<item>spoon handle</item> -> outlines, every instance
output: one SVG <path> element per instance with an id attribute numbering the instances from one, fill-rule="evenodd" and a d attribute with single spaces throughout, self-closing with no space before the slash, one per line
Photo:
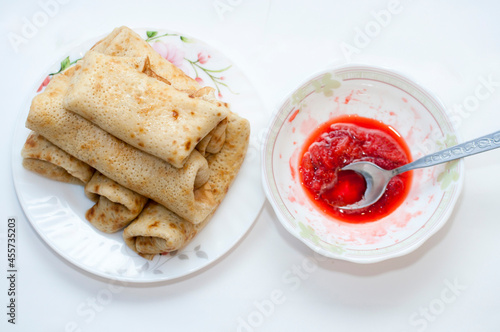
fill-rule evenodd
<path id="1" fill-rule="evenodd" d="M 474 139 L 428 155 L 393 170 L 393 176 L 414 169 L 428 167 L 465 157 L 495 149 L 500 147 L 500 131 L 496 131 L 496 132 Z"/>

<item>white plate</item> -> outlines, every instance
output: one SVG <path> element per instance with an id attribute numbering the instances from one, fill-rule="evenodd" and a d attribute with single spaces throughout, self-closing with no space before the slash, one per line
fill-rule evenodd
<path id="1" fill-rule="evenodd" d="M 232 110 L 250 121 L 252 132 L 249 149 L 241 169 L 227 195 L 210 222 L 194 239 L 187 247 L 176 253 L 163 256 L 156 256 L 151 262 L 143 259 L 125 245 L 120 232 L 111 235 L 100 232 L 91 226 L 84 217 L 85 211 L 93 205 L 84 195 L 82 186 L 68 184 L 50 180 L 23 169 L 20 152 L 29 132 L 24 126 L 32 98 L 36 95 L 35 90 L 27 96 L 27 102 L 18 117 L 13 142 L 13 178 L 19 201 L 30 223 L 41 237 L 54 251 L 73 264 L 98 276 L 116 280 L 145 283 L 174 279 L 197 271 L 213 262 L 226 253 L 242 238 L 252 225 L 263 205 L 265 199 L 261 187 L 260 162 L 257 135 L 266 125 L 266 114 L 257 93 L 243 73 L 223 55 L 204 43 L 176 32 L 164 30 L 157 30 L 156 34 L 149 32 L 149 36 L 154 35 L 155 39 L 149 42 L 158 42 L 158 49 L 168 52 L 173 62 L 177 62 L 187 74 L 202 81 L 202 85 L 212 86 L 220 93 L 219 98 L 230 103 Z M 47 74 L 57 72 L 67 55 L 71 63 L 81 57 L 102 36 L 81 45 L 67 54 L 54 65 L 48 69 Z M 137 30 L 135 30 L 146 39 L 149 29 Z M 34 90 L 44 82 L 44 77 L 39 81 Z M 188 60 L 194 61 L 201 60 L 192 65 Z M 212 80 L 209 75 L 221 78 Z M 212 71 L 206 72 L 201 67 Z M 162 37 L 166 33 L 171 35 Z"/>

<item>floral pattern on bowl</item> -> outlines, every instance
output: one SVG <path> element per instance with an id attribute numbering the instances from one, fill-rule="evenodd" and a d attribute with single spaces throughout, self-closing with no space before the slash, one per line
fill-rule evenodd
<path id="1" fill-rule="evenodd" d="M 303 142 L 318 125 L 341 115 L 357 115 L 382 121 L 399 132 L 408 144 L 414 160 L 428 154 L 456 144 L 457 138 L 456 133 L 443 107 L 438 100 L 418 85 L 400 74 L 381 68 L 353 65 L 326 71 L 313 77 L 293 92 L 284 102 L 271 122 L 263 150 L 263 178 L 266 194 L 284 227 L 300 240 L 317 252 L 326 256 L 361 263 L 371 263 L 402 255 L 413 251 L 445 224 L 451 213 L 462 188 L 464 168 L 463 160 L 424 169 L 415 170 L 411 188 L 407 198 L 399 208 L 389 216 L 377 221 L 359 224 L 342 222 L 319 211 L 306 195 L 300 181 L 298 167 Z"/>

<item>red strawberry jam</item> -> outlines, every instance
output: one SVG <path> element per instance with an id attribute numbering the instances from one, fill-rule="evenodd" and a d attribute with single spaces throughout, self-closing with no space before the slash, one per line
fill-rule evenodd
<path id="1" fill-rule="evenodd" d="M 370 161 L 387 170 L 394 169 L 411 161 L 411 155 L 407 145 L 401 136 L 391 127 L 377 120 L 356 116 L 343 116 L 331 120 L 319 126 L 309 137 L 304 145 L 299 166 L 301 181 L 309 197 L 319 209 L 337 219 L 348 222 L 357 223 L 368 222 L 378 220 L 392 213 L 405 199 L 409 191 L 412 175 L 410 171 L 395 177 L 390 181 L 384 194 L 377 202 L 366 208 L 354 210 L 343 210 L 341 206 L 355 203 L 361 199 L 366 189 L 366 183 L 362 176 L 352 171 L 338 171 L 343 167 L 355 161 Z"/>

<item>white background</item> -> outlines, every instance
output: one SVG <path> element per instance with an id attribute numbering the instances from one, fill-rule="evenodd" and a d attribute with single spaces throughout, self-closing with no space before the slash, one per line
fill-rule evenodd
<path id="1" fill-rule="evenodd" d="M 455 211 L 447 224 L 418 250 L 406 256 L 371 265 L 363 265 L 320 258 L 284 230 L 267 202 L 247 235 L 226 255 L 203 270 L 182 279 L 143 286 L 109 282 L 82 271 L 62 259 L 45 244 L 29 224 L 16 198 L 11 175 L 11 139 L 16 118 L 28 95 L 53 63 L 81 42 L 109 32 L 116 26 L 163 28 L 179 31 L 209 43 L 233 60 L 250 79 L 259 93 L 266 108 L 261 111 L 271 115 L 283 97 L 312 73 L 332 65 L 355 62 L 387 66 L 408 75 L 437 95 L 459 122 L 458 130 L 465 140 L 500 129 L 500 6 L 497 1 L 434 1 L 430 0 L 370 1 L 211 0 L 199 1 L 150 0 L 134 1 L 91 1 L 71 0 L 0 1 L 1 119 L 1 176 L 0 277 L 0 331 L 125 331 L 140 330 L 207 331 L 498 331 L 500 327 L 500 149 L 466 159 L 466 177 L 464 189 Z M 6 244 L 7 218 L 14 216 L 18 221 L 18 249 L 17 316 L 16 325 L 7 323 L 7 251 Z M 34 33 L 27 35 L 25 26 L 31 23 L 40 25 Z M 490 91 L 487 97 L 476 98 L 478 92 Z M 20 43 L 13 42 L 13 36 L 24 38 Z"/>

